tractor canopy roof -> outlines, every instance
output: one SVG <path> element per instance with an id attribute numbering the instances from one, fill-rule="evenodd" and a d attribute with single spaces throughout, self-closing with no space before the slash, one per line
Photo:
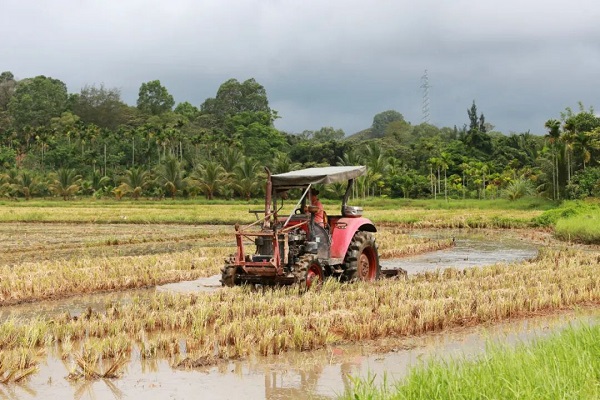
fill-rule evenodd
<path id="1" fill-rule="evenodd" d="M 346 181 L 353 179 L 362 175 L 366 172 L 366 166 L 332 166 L 328 167 L 310 168 L 277 174 L 271 176 L 272 183 L 274 188 L 288 188 L 303 187 L 311 184 L 327 184 Z"/>

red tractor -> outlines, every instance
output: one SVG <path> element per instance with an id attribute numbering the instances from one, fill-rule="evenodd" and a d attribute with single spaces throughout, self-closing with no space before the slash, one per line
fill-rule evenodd
<path id="1" fill-rule="evenodd" d="M 347 205 L 355 179 L 366 172 L 366 166 L 339 166 L 335 167 L 311 168 L 272 175 L 268 169 L 264 210 L 249 211 L 256 214 L 258 220 L 244 228 L 236 224 L 235 231 L 237 252 L 230 256 L 222 270 L 222 286 L 230 286 L 248 284 L 272 285 L 297 284 L 308 288 L 328 277 L 334 277 L 342 281 L 375 280 L 379 278 L 381 269 L 375 237 L 376 227 L 369 219 L 362 217 L 362 208 Z M 342 200 L 340 215 L 327 215 L 323 212 L 323 221 L 314 219 L 322 211 L 311 203 L 311 188 L 317 184 L 328 184 L 347 181 L 348 185 Z M 300 198 L 288 214 L 283 212 L 284 201 L 294 192 L 300 194 Z M 248 240 L 254 241 L 255 250 L 251 255 L 247 250 Z"/>

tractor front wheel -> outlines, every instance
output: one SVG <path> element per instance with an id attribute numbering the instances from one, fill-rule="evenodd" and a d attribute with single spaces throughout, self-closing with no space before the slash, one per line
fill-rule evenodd
<path id="1" fill-rule="evenodd" d="M 317 288 L 321 286 L 324 278 L 324 275 L 322 267 L 316 258 L 313 255 L 300 257 L 300 260 L 295 265 L 294 270 L 294 274 L 296 278 L 296 282 L 299 284 L 301 292 L 313 288 Z"/>
<path id="2" fill-rule="evenodd" d="M 233 265 L 233 260 L 229 259 L 230 260 L 226 260 L 225 266 L 221 270 L 222 274 L 221 281 L 222 286 L 232 287 L 236 285 L 235 279 L 235 275 L 239 267 Z"/>
<path id="3" fill-rule="evenodd" d="M 345 281 L 373 281 L 379 278 L 381 268 L 379 264 L 378 248 L 373 234 L 368 232 L 359 231 L 355 233 L 352 241 L 349 246 L 345 257 L 346 267 L 343 277 Z"/>

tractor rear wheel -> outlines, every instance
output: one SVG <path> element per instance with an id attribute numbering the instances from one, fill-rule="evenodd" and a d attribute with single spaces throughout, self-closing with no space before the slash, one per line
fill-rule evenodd
<path id="1" fill-rule="evenodd" d="M 317 288 L 321 286 L 324 278 L 324 275 L 322 267 L 316 258 L 312 255 L 306 255 L 301 257 L 294 267 L 294 276 L 296 277 L 296 281 L 299 285 L 302 292 L 313 288 Z"/>
<path id="2" fill-rule="evenodd" d="M 355 233 L 352 241 L 349 246 L 345 257 L 346 269 L 343 276 L 343 280 L 348 281 L 373 281 L 379 278 L 381 268 L 379 264 L 378 247 L 372 233 L 361 231 Z"/>

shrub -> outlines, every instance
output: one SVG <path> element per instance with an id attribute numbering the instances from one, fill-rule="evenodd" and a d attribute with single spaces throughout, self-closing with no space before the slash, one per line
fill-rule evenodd
<path id="1" fill-rule="evenodd" d="M 575 216 L 600 210 L 597 204 L 581 201 L 565 201 L 557 208 L 547 210 L 541 215 L 533 219 L 534 225 L 539 226 L 554 226 L 559 219 L 574 217 Z"/>
<path id="2" fill-rule="evenodd" d="M 508 184 L 508 185 L 503 191 L 502 195 L 509 200 L 513 201 L 524 197 L 534 195 L 535 191 L 532 184 L 530 180 L 524 178 L 520 178 L 513 181 Z"/>

